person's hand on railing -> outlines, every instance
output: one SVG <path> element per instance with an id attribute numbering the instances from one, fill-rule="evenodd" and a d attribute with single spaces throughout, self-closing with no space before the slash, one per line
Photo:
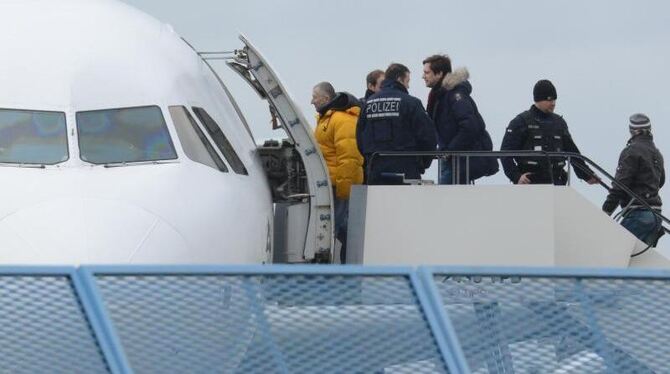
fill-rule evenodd
<path id="1" fill-rule="evenodd" d="M 607 200 L 603 203 L 602 208 L 602 209 L 606 214 L 611 215 L 613 215 L 612 214 L 618 205 L 618 202 L 615 200 Z"/>
<path id="2" fill-rule="evenodd" d="M 527 172 L 523 174 L 522 174 L 519 179 L 517 183 L 518 184 L 530 184 L 531 181 L 529 177 L 532 173 L 531 172 Z"/>
<path id="3" fill-rule="evenodd" d="M 598 184 L 602 182 L 601 181 L 598 177 L 594 175 L 589 179 L 586 182 L 590 185 Z"/>

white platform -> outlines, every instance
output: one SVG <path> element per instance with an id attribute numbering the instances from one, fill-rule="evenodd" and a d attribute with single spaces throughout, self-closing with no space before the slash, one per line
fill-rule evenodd
<path id="1" fill-rule="evenodd" d="M 621 267 L 629 267 L 630 254 L 645 248 L 644 244 L 570 187 L 558 187 L 547 185 L 523 186 L 504 185 L 500 186 L 354 186 L 352 190 L 348 234 L 348 262 L 370 265 L 414 265 L 429 264 L 452 265 Z M 651 251 L 634 260 L 637 266 L 652 267 L 666 267 L 669 262 L 661 254 Z"/>

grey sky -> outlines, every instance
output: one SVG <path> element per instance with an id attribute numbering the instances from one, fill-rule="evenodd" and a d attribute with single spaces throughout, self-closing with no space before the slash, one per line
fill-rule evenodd
<path id="1" fill-rule="evenodd" d="M 421 79 L 421 61 L 430 54 L 445 53 L 451 56 L 454 67 L 465 66 L 470 70 L 473 93 L 497 148 L 507 125 L 514 116 L 532 105 L 532 85 L 541 78 L 552 79 L 558 90 L 557 112 L 564 116 L 581 151 L 613 174 L 619 153 L 628 138 L 627 119 L 634 112 L 644 112 L 651 117 L 657 146 L 670 158 L 670 108 L 664 103 L 670 89 L 670 79 L 666 70 L 670 65 L 670 3 L 663 1 L 504 1 L 310 1 L 304 0 L 268 1 L 248 0 L 242 1 L 196 0 L 176 2 L 153 0 L 125 0 L 131 4 L 168 23 L 199 50 L 230 50 L 241 46 L 236 34 L 243 32 L 254 42 L 278 73 L 308 119 L 313 120 L 313 108 L 309 105 L 312 86 L 319 81 L 330 80 L 337 90 L 349 91 L 358 96 L 363 95 L 365 74 L 375 68 L 383 69 L 392 61 L 404 63 L 413 71 L 409 92 L 425 101 L 428 91 Z M 269 131 L 267 109 L 242 81 L 221 63 L 216 66 L 240 104 L 258 139 L 281 136 Z M 606 194 L 602 188 L 578 182 L 573 185 L 599 207 Z M 670 187 L 661 193 L 666 204 L 670 204 Z M 506 183 L 502 172 L 488 182 Z M 670 239 L 664 238 L 665 247 L 670 247 Z"/>

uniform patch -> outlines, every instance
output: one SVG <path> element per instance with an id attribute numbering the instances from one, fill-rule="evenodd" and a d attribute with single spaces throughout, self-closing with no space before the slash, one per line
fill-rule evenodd
<path id="1" fill-rule="evenodd" d="M 401 101 L 401 98 L 378 98 L 367 101 L 365 110 L 366 118 L 371 119 L 371 118 L 392 117 L 400 117 L 399 109 Z"/>

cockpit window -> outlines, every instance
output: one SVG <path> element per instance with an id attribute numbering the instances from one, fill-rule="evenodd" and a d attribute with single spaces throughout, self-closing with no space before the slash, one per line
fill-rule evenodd
<path id="1" fill-rule="evenodd" d="M 0 163 L 33 164 L 54 164 L 66 161 L 69 157 L 67 142 L 67 134 L 65 114 L 61 112 L 35 111 L 25 110 L 0 109 Z"/>
<path id="2" fill-rule="evenodd" d="M 177 159 L 176 153 L 160 108 L 156 106 L 148 106 L 146 107 L 139 107 L 79 112 L 76 114 L 77 128 L 79 140 L 80 156 L 82 160 L 96 164 L 104 164 Z"/>
<path id="3" fill-rule="evenodd" d="M 206 165 L 224 172 L 228 171 L 226 166 L 200 128 L 194 119 L 184 106 L 170 106 L 169 111 L 171 115 L 185 154 L 193 161 Z"/>
<path id="4" fill-rule="evenodd" d="M 193 107 L 192 109 L 198 118 L 202 123 L 214 142 L 217 146 L 232 168 L 237 174 L 248 175 L 248 171 L 225 135 L 219 126 L 214 120 L 203 108 Z"/>

